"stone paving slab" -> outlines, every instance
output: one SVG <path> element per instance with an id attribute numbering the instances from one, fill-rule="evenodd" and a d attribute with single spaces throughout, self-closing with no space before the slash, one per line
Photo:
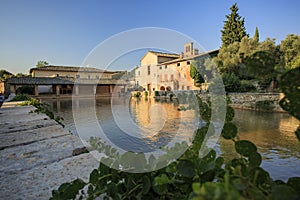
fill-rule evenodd
<path id="1" fill-rule="evenodd" d="M 38 165 L 46 165 L 50 163 L 59 161 L 66 158 L 71 157 L 74 149 L 83 147 L 83 145 L 79 139 L 76 136 L 70 135 L 60 137 L 56 138 L 51 138 L 47 140 L 40 141 L 26 145 L 22 145 L 11 148 L 7 148 L 1 151 L 0 152 L 0 164 L 1 162 L 0 171 L 0 177 L 4 173 L 17 173 L 17 172 L 30 169 Z"/>
<path id="2" fill-rule="evenodd" d="M 87 181 L 90 173 L 93 169 L 98 167 L 98 161 L 89 153 L 85 153 L 75 156 L 73 156 L 76 149 L 84 146 L 80 139 L 65 130 L 53 120 L 43 114 L 29 112 L 35 108 L 29 105 L 24 107 L 0 108 L 0 199 L 49 199 L 51 196 L 51 191 L 58 188 L 62 183 L 71 181 L 77 178 Z"/>
<path id="3" fill-rule="evenodd" d="M 1 136 L 0 150 L 4 149 L 5 148 L 13 147 L 19 145 L 23 145 L 28 144 L 39 141 L 57 137 L 67 135 L 69 135 L 69 133 L 62 129 L 61 125 L 57 125 L 56 123 L 53 125 L 49 124 L 49 126 L 33 129 L 33 128 L 25 130 L 20 133 L 20 131 L 14 132 L 2 133 Z"/>
<path id="4" fill-rule="evenodd" d="M 89 179 L 89 175 L 91 171 L 99 166 L 99 162 L 95 160 L 91 154 L 87 153 L 88 154 L 82 154 L 78 156 L 72 157 L 56 162 L 50 164 L 46 166 L 38 166 L 22 173 L 14 174 L 9 174 L 1 178 L 0 185 L 0 199 L 48 199 L 51 197 L 51 193 L 53 189 L 57 189 L 63 183 L 72 181 L 78 177 L 87 182 Z"/>

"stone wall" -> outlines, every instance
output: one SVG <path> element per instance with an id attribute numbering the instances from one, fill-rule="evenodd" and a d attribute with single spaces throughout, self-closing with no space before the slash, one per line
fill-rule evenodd
<path id="1" fill-rule="evenodd" d="M 252 110 L 256 110 L 268 112 L 285 112 L 279 105 L 279 101 L 283 96 L 283 94 L 279 93 L 229 93 L 228 96 L 229 97 L 231 102 L 230 105 L 234 108 Z M 199 96 L 205 100 L 207 96 L 207 94 L 199 94 Z"/>
<path id="2" fill-rule="evenodd" d="M 275 112 L 285 112 L 279 105 L 279 100 L 282 98 L 283 94 L 277 93 L 229 93 L 229 97 L 231 101 L 231 106 L 235 108 L 246 109 L 257 110 Z"/>

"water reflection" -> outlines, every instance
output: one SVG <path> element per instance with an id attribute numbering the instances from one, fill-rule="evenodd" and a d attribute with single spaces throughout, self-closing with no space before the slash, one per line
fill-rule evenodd
<path id="1" fill-rule="evenodd" d="M 66 128 L 74 134 L 85 132 L 79 136 L 87 142 L 91 136 L 101 137 L 101 134 L 105 137 L 114 144 L 125 151 L 142 152 L 151 152 L 162 147 L 167 147 L 170 143 L 174 144 L 178 142 L 186 141 L 188 144 L 192 140 L 194 131 L 199 122 L 195 117 L 195 112 L 191 110 L 184 112 L 177 111 L 177 106 L 170 102 L 156 102 L 151 98 L 146 99 L 126 98 L 112 98 L 86 99 L 75 99 L 73 109 L 72 106 L 72 100 L 47 100 L 55 114 L 61 116 L 65 119 L 63 123 L 66 124 Z M 80 120 L 76 120 L 77 125 L 75 128 L 73 114 Z M 129 115 L 125 115 L 127 109 Z M 99 129 L 101 133 L 99 135 Z"/>
<path id="2" fill-rule="evenodd" d="M 193 119 L 195 113 L 189 112 L 177 112 L 177 106 L 169 102 L 155 102 L 152 98 L 139 100 L 133 99 L 130 101 L 120 98 L 114 104 L 126 105 L 131 115 L 131 120 L 146 130 L 160 130 L 159 132 L 151 135 L 144 135 L 141 140 L 139 137 L 131 137 L 130 133 L 125 135 L 114 120 L 113 114 L 111 110 L 111 98 L 99 98 L 94 102 L 97 118 L 104 130 L 110 130 L 108 137 L 124 150 L 131 150 L 137 152 L 151 152 L 155 148 L 163 146 L 176 137 L 179 139 L 192 137 L 190 132 L 181 131 L 179 124 L 189 127 L 193 126 L 197 122 L 188 119 Z M 235 110 L 235 117 L 234 121 L 238 128 L 240 138 L 252 141 L 258 146 L 258 151 L 263 155 L 263 159 L 262 167 L 268 170 L 273 178 L 285 180 L 289 177 L 296 176 L 300 176 L 300 143 L 295 136 L 294 132 L 297 128 L 299 121 L 292 117 L 284 113 L 266 113 L 244 110 Z M 67 100 L 61 99 L 59 100 L 46 100 L 53 110 L 55 114 L 61 116 L 65 119 L 63 122 L 68 130 L 76 135 L 76 129 L 74 125 L 72 110 L 72 100 Z M 93 117 L 89 114 L 92 110 L 86 100 L 82 99 L 75 100 L 76 107 L 82 111 L 81 116 L 82 124 L 87 136 L 87 141 L 94 130 L 89 124 Z M 236 155 L 232 142 L 221 139 L 215 149 L 228 160 Z"/>
<path id="3" fill-rule="evenodd" d="M 267 113 L 245 110 L 235 110 L 235 114 L 234 123 L 238 126 L 240 139 L 250 140 L 258 146 L 258 150 L 262 155 L 264 160 L 263 161 L 262 166 L 270 172 L 272 177 L 276 179 L 287 180 L 288 177 L 295 176 L 300 176 L 300 143 L 296 137 L 294 132 L 297 128 L 299 124 L 299 121 L 285 113 Z M 232 142 L 221 139 L 219 146 L 222 155 L 228 160 L 237 155 L 235 153 L 234 147 Z"/>

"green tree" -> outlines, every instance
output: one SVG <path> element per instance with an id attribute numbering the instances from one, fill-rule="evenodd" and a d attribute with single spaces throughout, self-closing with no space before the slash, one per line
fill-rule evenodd
<path id="1" fill-rule="evenodd" d="M 258 45 L 259 39 L 259 34 L 258 27 L 256 27 L 255 32 L 253 39 Z"/>
<path id="2" fill-rule="evenodd" d="M 244 36 L 248 36 L 248 35 L 244 26 L 244 18 L 241 17 L 238 12 L 239 8 L 238 8 L 236 3 L 230 7 L 231 13 L 228 15 L 226 15 L 226 19 L 224 22 L 223 30 L 221 30 L 222 36 L 222 46 L 227 46 L 235 42 L 240 42 Z"/>
<path id="3" fill-rule="evenodd" d="M 280 49 L 283 53 L 283 60 L 286 69 L 293 69 L 299 66 L 300 62 L 300 35 L 290 34 L 286 36 L 286 37 L 282 42 L 281 40 Z"/>
<path id="4" fill-rule="evenodd" d="M 8 70 L 2 70 L 4 69 L 0 70 L 0 81 L 4 81 L 13 76 L 13 74 L 12 73 L 7 71 Z"/>
<path id="5" fill-rule="evenodd" d="M 46 61 L 38 61 L 36 65 L 36 67 L 42 67 L 50 64 Z"/>
<path id="6" fill-rule="evenodd" d="M 17 77 L 24 77 L 29 75 L 27 75 L 22 73 L 18 73 L 14 76 Z"/>

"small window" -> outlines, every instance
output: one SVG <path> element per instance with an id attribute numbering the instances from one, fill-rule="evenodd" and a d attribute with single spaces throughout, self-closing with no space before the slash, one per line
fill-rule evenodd
<path id="1" fill-rule="evenodd" d="M 182 90 L 184 90 L 184 86 L 182 86 Z"/>
<path id="2" fill-rule="evenodd" d="M 90 75 L 88 75 L 88 79 L 90 79 Z"/>
<path id="3" fill-rule="evenodd" d="M 161 71 L 162 67 L 162 66 L 160 66 L 159 68 Z"/>
<path id="4" fill-rule="evenodd" d="M 140 71 L 138 71 L 138 75 L 140 76 Z"/>
<path id="5" fill-rule="evenodd" d="M 177 66 L 180 66 L 180 63 L 177 63 Z"/>
<path id="6" fill-rule="evenodd" d="M 171 81 L 174 81 L 174 75 L 172 73 L 171 77 Z"/>
<path id="7" fill-rule="evenodd" d="M 80 78 L 80 74 L 79 76 L 77 73 L 76 78 Z"/>
<path id="8" fill-rule="evenodd" d="M 148 68 L 148 75 L 152 74 L 151 73 L 150 69 L 150 65 L 146 68 Z"/>
<path id="9" fill-rule="evenodd" d="M 99 77 L 100 76 L 96 75 L 96 79 L 99 79 Z"/>
<path id="10" fill-rule="evenodd" d="M 190 65 L 190 61 L 187 61 L 187 65 Z"/>
<path id="11" fill-rule="evenodd" d="M 190 90 L 190 86 L 187 86 L 187 90 Z"/>
<path id="12" fill-rule="evenodd" d="M 165 65 L 165 69 L 167 69 L 167 65 Z"/>
<path id="13" fill-rule="evenodd" d="M 59 74 L 56 74 L 56 77 L 59 77 Z"/>

